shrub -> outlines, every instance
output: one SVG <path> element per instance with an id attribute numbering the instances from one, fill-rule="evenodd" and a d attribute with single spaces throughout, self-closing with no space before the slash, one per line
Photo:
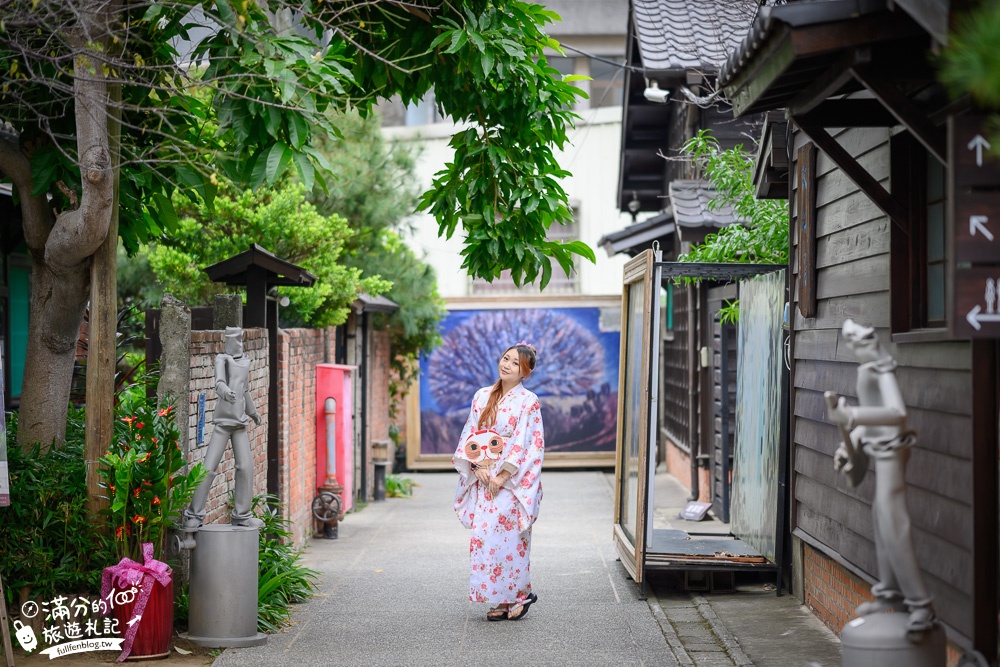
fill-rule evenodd
<path id="1" fill-rule="evenodd" d="M 16 592 L 27 586 L 35 599 L 50 599 L 58 595 L 99 594 L 102 569 L 111 563 L 112 549 L 100 530 L 100 522 L 94 522 L 88 517 L 84 452 L 84 410 L 70 407 L 68 418 L 65 444 L 42 453 L 39 443 L 22 449 L 17 443 L 17 415 L 12 413 L 7 420 L 11 507 L 0 508 L 0 569 L 3 573 L 8 603 L 13 603 Z"/>
<path id="2" fill-rule="evenodd" d="M 386 495 L 389 497 L 412 497 L 414 483 L 411 479 L 402 477 L 398 475 L 393 474 L 386 476 Z"/>
<path id="3" fill-rule="evenodd" d="M 301 552 L 289 542 L 292 534 L 288 527 L 289 521 L 281 516 L 276 506 L 269 505 L 266 501 L 275 500 L 273 496 L 260 496 L 254 497 L 255 514 L 265 522 L 260 531 L 260 542 L 258 584 L 258 631 L 272 633 L 289 624 L 291 615 L 291 604 L 306 600 L 315 593 L 318 573 L 300 564 Z"/>

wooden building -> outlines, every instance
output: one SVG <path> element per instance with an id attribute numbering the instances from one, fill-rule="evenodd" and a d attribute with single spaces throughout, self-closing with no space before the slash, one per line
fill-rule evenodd
<path id="1" fill-rule="evenodd" d="M 750 144 L 760 133 L 764 116 L 751 114 L 734 118 L 730 105 L 712 91 L 719 67 L 747 32 L 756 2 L 689 2 L 682 0 L 631 0 L 629 14 L 621 157 L 618 188 L 619 209 L 633 215 L 633 224 L 603 237 L 598 243 L 611 255 L 623 253 L 633 257 L 658 243 L 665 261 L 670 261 L 721 228 L 736 221 L 730 208 L 711 209 L 707 204 L 716 194 L 690 162 L 680 159 L 681 147 L 701 130 L 708 130 L 724 149 Z M 731 420 L 735 393 L 733 377 L 722 386 L 722 328 L 716 316 L 725 299 L 735 298 L 736 286 L 705 282 L 698 286 L 665 285 L 661 298 L 665 310 L 660 354 L 659 461 L 692 491 L 692 498 L 715 502 L 718 516 L 727 516 L 728 462 L 720 459 L 723 416 Z M 730 350 L 727 368 L 735 369 L 735 346 Z M 639 214 L 656 214 L 637 222 Z"/>
<path id="2" fill-rule="evenodd" d="M 791 128 L 787 156 L 792 165 L 789 204 L 792 217 L 791 260 L 791 523 L 795 593 L 837 632 L 849 620 L 877 573 L 870 506 L 874 489 L 873 472 L 854 490 L 835 472 L 832 456 L 840 438 L 826 415 L 824 390 L 854 397 L 857 363 L 838 334 L 845 317 L 874 326 L 899 363 L 898 376 L 918 439 L 908 467 L 909 503 L 918 557 L 950 641 L 950 662 L 975 649 L 995 665 L 998 633 L 997 401 L 999 317 L 993 319 L 1000 254 L 984 213 L 998 195 L 977 193 L 979 187 L 1000 185 L 1000 170 L 982 150 L 981 121 L 963 100 L 952 101 L 935 79 L 931 56 L 945 44 L 955 1 L 828 0 L 762 7 L 747 36 L 721 69 L 718 80 L 738 117 L 781 109 Z"/>

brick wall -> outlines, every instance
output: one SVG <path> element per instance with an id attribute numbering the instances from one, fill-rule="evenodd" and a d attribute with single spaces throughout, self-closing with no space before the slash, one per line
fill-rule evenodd
<path id="1" fill-rule="evenodd" d="M 666 447 L 666 463 L 667 471 L 688 489 L 692 488 L 691 479 L 690 456 L 668 440 Z M 700 466 L 698 470 L 699 478 L 699 501 L 711 501 L 710 493 L 711 485 L 709 470 Z"/>
<path id="2" fill-rule="evenodd" d="M 803 589 L 805 605 L 833 631 L 839 634 L 844 625 L 854 618 L 854 611 L 861 603 L 874 599 L 869 590 L 870 584 L 856 576 L 838 563 L 807 544 L 803 544 Z"/>
<path id="3" fill-rule="evenodd" d="M 855 610 L 861 603 L 875 599 L 870 592 L 870 584 L 855 575 L 838 563 L 807 544 L 803 543 L 803 582 L 804 604 L 835 633 L 839 635 L 845 625 L 855 617 Z M 948 667 L 954 667 L 963 654 L 962 650 L 949 640 L 948 647 Z"/>
<path id="4" fill-rule="evenodd" d="M 316 494 L 316 365 L 333 359 L 332 342 L 334 338 L 332 328 L 328 330 L 316 329 L 286 329 L 279 332 L 279 444 L 279 482 L 283 516 L 290 520 L 294 542 L 301 547 L 315 533 L 315 524 L 311 511 L 311 503 Z"/>
<path id="5" fill-rule="evenodd" d="M 223 331 L 191 331 L 190 360 L 191 375 L 189 399 L 190 403 L 188 437 L 189 462 L 203 462 L 212 433 L 212 417 L 217 399 L 215 387 L 215 357 L 224 351 Z M 267 476 L 267 419 L 268 351 L 266 329 L 246 329 L 243 336 L 244 352 L 251 358 L 250 393 L 262 421 L 260 426 L 250 423 L 248 431 L 254 463 L 254 495 L 265 493 Z M 235 464 L 231 443 L 227 448 L 217 470 L 217 474 L 207 500 L 205 524 L 229 522 L 229 512 L 227 506 L 230 494 L 234 489 Z M 203 441 L 198 444 L 199 405 L 201 393 L 205 396 Z"/>
<path id="6" fill-rule="evenodd" d="M 389 430 L 390 422 L 389 417 L 390 399 L 389 384 L 391 375 L 390 360 L 391 346 L 388 332 L 375 331 L 372 335 L 372 349 L 370 395 L 370 431 L 372 441 L 389 441 Z M 390 461 L 393 454 L 390 441 L 390 449 L 389 453 Z"/>
<path id="7" fill-rule="evenodd" d="M 395 415 L 390 418 L 390 424 L 397 428 L 399 441 L 405 448 L 407 441 L 407 408 L 409 387 L 401 384 L 398 373 L 393 372 L 391 377 L 393 382 L 398 386 L 403 387 L 401 394 L 389 396 L 391 412 L 389 413 Z"/>

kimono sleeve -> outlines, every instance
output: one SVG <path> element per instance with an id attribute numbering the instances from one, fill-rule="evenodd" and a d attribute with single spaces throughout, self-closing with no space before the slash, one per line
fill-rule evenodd
<path id="1" fill-rule="evenodd" d="M 459 452 L 470 432 L 474 429 L 478 419 L 477 407 L 482 389 L 473 398 L 469 416 L 460 436 L 459 441 L 452 459 L 452 464 L 459 473 L 459 477 L 454 500 L 454 509 L 463 526 L 471 529 L 478 495 L 478 479 L 472 472 L 470 462 L 459 456 Z"/>
<path id="2" fill-rule="evenodd" d="M 544 454 L 544 435 L 539 401 L 534 394 L 528 394 L 523 405 L 515 436 L 510 443 L 510 448 L 505 457 L 503 468 L 509 470 L 511 466 L 516 466 L 516 470 L 503 485 L 514 494 L 519 503 L 518 520 L 519 532 L 524 532 L 537 520 L 542 493 L 540 475 Z"/>
<path id="3" fill-rule="evenodd" d="M 536 465 L 536 458 L 540 462 L 544 448 L 544 435 L 542 423 L 540 403 L 535 395 L 530 395 L 522 408 L 516 431 L 517 435 L 508 450 L 501 468 L 510 472 L 512 479 L 521 475 L 526 471 Z"/>

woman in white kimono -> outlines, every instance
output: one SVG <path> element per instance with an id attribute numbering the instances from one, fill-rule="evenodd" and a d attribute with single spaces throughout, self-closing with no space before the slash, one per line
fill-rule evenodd
<path id="1" fill-rule="evenodd" d="M 540 407 L 537 396 L 523 387 L 521 382 L 529 377 L 536 361 L 534 348 L 522 341 L 506 350 L 498 363 L 499 379 L 492 385 L 481 389 L 476 393 L 453 462 L 460 475 L 455 500 L 455 509 L 462 524 L 473 531 L 470 542 L 470 601 L 493 604 L 486 617 L 492 621 L 522 619 L 538 597 L 531 591 L 530 574 L 531 527 L 537 518 L 542 492 L 540 476 L 544 447 L 544 438 Z M 505 439 L 504 450 L 497 461 L 474 464 L 462 457 L 463 446 L 470 435 L 481 429 L 493 430 Z"/>

